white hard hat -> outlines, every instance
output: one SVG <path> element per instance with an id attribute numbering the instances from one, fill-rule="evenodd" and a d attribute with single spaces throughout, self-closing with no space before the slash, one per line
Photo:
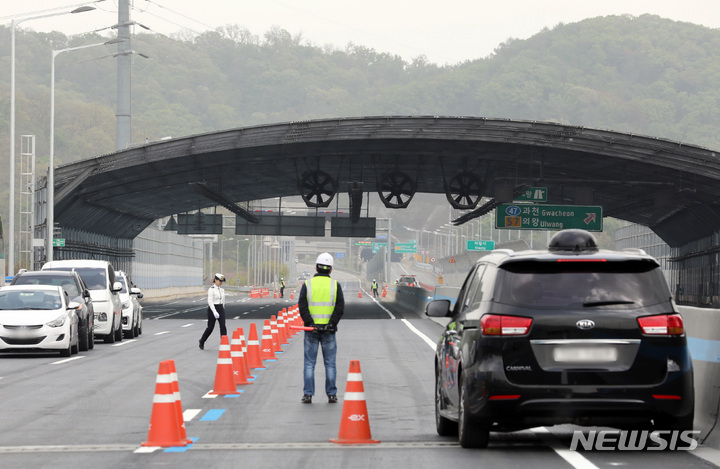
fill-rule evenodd
<path id="1" fill-rule="evenodd" d="M 333 265 L 333 257 L 328 253 L 322 253 L 317 257 L 316 264 L 332 267 Z"/>
<path id="2" fill-rule="evenodd" d="M 221 282 L 225 282 L 226 280 L 224 275 L 220 273 L 216 273 L 214 277 L 216 279 L 220 280 Z"/>

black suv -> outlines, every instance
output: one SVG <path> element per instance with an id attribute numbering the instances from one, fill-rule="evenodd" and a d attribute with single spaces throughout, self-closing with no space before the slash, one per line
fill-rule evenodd
<path id="1" fill-rule="evenodd" d="M 614 427 L 626 429 L 692 430 L 694 411 L 693 371 L 682 319 L 678 313 L 657 260 L 638 249 L 619 251 L 598 250 L 594 235 L 582 230 L 565 230 L 554 235 L 546 251 L 524 251 L 496 250 L 480 259 L 468 274 L 452 311 L 448 300 L 431 301 L 426 308 L 427 316 L 452 318 L 437 345 L 435 363 L 435 411 L 437 432 L 444 436 L 457 433 L 462 447 L 486 447 L 490 431 L 509 431 L 563 423 Z"/>
<path id="2" fill-rule="evenodd" d="M 80 351 L 85 351 L 94 348 L 94 310 L 92 300 L 86 285 L 78 273 L 74 271 L 21 271 L 12 280 L 11 285 L 47 285 L 62 286 L 65 291 L 68 295 L 71 301 L 78 302 L 81 306 L 77 313 L 79 321 L 78 328 L 78 347 Z"/>

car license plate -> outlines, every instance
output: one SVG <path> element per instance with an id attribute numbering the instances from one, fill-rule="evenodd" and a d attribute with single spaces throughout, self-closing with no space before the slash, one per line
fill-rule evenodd
<path id="1" fill-rule="evenodd" d="M 617 360 L 617 349 L 613 347 L 555 347 L 553 351 L 553 357 L 556 362 L 562 362 L 581 363 L 586 362 L 590 363 L 595 362 L 613 362 Z"/>

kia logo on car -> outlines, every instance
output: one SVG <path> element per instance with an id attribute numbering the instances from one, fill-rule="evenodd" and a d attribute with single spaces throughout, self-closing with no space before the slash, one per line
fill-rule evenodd
<path id="1" fill-rule="evenodd" d="M 595 325 L 594 321 L 588 319 L 584 319 L 582 320 L 578 320 L 576 324 L 578 328 L 583 329 L 591 329 L 595 327 Z"/>

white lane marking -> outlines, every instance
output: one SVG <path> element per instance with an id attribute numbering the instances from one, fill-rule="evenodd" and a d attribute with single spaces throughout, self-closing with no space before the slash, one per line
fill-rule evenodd
<path id="1" fill-rule="evenodd" d="M 180 327 L 184 328 L 193 326 L 195 324 L 189 323 L 191 324 L 186 324 Z"/>
<path id="2" fill-rule="evenodd" d="M 171 332 L 169 331 L 162 331 L 157 333 L 153 334 L 156 336 L 167 334 Z"/>
<path id="3" fill-rule="evenodd" d="M 158 450 L 160 450 L 164 448 L 158 446 L 156 447 L 140 447 L 133 451 L 133 453 L 140 454 L 148 453 L 152 453 Z"/>
<path id="4" fill-rule="evenodd" d="M 437 344 L 416 328 L 407 320 L 405 319 L 400 320 L 413 332 L 426 342 L 432 349 L 433 350 L 435 350 Z"/>
<path id="5" fill-rule="evenodd" d="M 390 316 L 391 319 L 396 319 L 392 312 L 390 311 L 381 304 L 377 299 L 373 298 L 371 299 Z"/>
<path id="6" fill-rule="evenodd" d="M 529 429 L 538 436 L 543 442 L 557 453 L 562 458 L 576 469 L 600 469 L 577 451 L 571 451 L 570 449 L 563 447 L 560 443 L 551 433 L 546 427 L 537 427 L 535 428 Z"/>
<path id="7" fill-rule="evenodd" d="M 52 365 L 62 364 L 70 362 L 76 360 L 84 358 L 84 356 L 76 356 L 74 357 L 65 359 L 55 362 L 49 363 Z"/>
<path id="8" fill-rule="evenodd" d="M 132 339 L 130 340 L 126 340 L 122 342 L 111 345 L 114 347 L 118 347 L 123 346 L 127 344 L 132 343 L 136 341 L 136 339 Z"/>
<path id="9" fill-rule="evenodd" d="M 186 409 L 183 413 L 183 419 L 186 423 L 190 421 L 199 414 L 202 410 L 203 409 Z"/>
<path id="10" fill-rule="evenodd" d="M 215 394 L 211 394 L 213 390 L 211 390 L 206 393 L 206 394 L 201 397 L 204 399 L 213 399 L 217 397 L 219 395 Z"/>

